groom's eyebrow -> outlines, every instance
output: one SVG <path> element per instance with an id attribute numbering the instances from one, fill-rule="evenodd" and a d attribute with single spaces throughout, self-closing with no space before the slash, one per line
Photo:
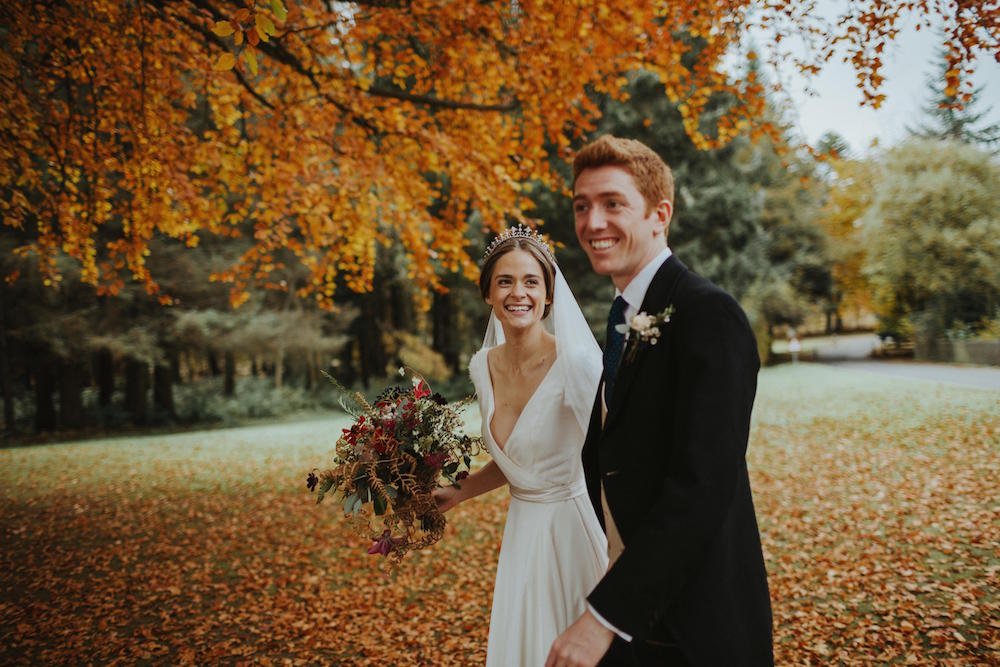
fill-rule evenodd
<path id="1" fill-rule="evenodd" d="M 602 198 L 615 197 L 624 197 L 624 193 L 619 191 L 614 190 L 610 190 L 597 193 L 592 197 L 598 199 Z M 591 198 L 582 194 L 576 194 L 573 198 L 574 201 L 581 199 L 588 199 Z"/>

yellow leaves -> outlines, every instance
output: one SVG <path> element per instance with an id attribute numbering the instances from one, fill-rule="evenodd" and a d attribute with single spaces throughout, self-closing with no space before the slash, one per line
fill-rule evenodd
<path id="1" fill-rule="evenodd" d="M 235 31 L 233 24 L 229 21 L 217 21 L 211 31 L 219 37 L 224 37 L 232 35 Z"/>
<path id="2" fill-rule="evenodd" d="M 285 22 L 287 15 L 287 11 L 283 4 L 281 0 L 271 0 L 271 6 L 273 11 L 276 18 L 279 22 Z"/>
<path id="3" fill-rule="evenodd" d="M 258 12 L 255 16 L 255 25 L 256 31 L 262 41 L 268 41 L 270 35 L 276 34 L 276 30 L 272 21 L 265 14 Z"/>
<path id="4" fill-rule="evenodd" d="M 239 51 L 238 55 L 231 59 L 221 55 L 212 68 L 218 71 L 226 71 L 233 68 L 241 60 L 253 75 L 257 75 L 259 67 L 257 54 L 251 49 L 262 41 L 267 42 L 278 33 L 274 23 L 268 15 L 260 11 L 241 8 L 228 20 L 216 22 L 211 31 L 219 37 L 233 36 L 234 45 L 238 47 L 243 45 L 245 40 L 248 47 Z M 271 8 L 279 22 L 284 21 L 288 14 L 280 0 L 272 0 Z"/>
<path id="5" fill-rule="evenodd" d="M 245 48 L 242 55 L 245 61 L 252 74 L 256 75 L 258 72 L 258 65 L 256 56 L 254 50 L 251 48 Z"/>
<path id="6" fill-rule="evenodd" d="M 133 225 L 120 203 L 127 201 L 142 221 L 135 231 L 139 246 L 162 234 L 172 239 L 207 230 L 224 242 L 242 235 L 247 244 L 301 243 L 297 250 L 286 247 L 325 291 L 332 282 L 366 290 L 373 276 L 374 248 L 385 242 L 398 249 L 418 289 L 430 288 L 446 269 L 474 273 L 463 233 L 470 223 L 492 229 L 525 212 L 525 180 L 561 185 L 547 151 L 555 146 L 555 160 L 569 160 L 601 112 L 588 93 L 624 100 L 628 73 L 641 66 L 655 72 L 673 100 L 681 102 L 684 127 L 701 149 L 721 144 L 764 116 L 765 77 L 751 85 L 729 85 L 720 68 L 727 46 L 735 45 L 742 6 L 711 1 L 511 4 L 476 3 L 363 3 L 349 12 L 336 3 L 302 0 L 287 8 L 282 0 L 213 4 L 222 13 L 206 16 L 189 3 L 176 3 L 171 12 L 137 15 L 124 3 L 101 2 L 107 15 L 83 12 L 73 21 L 47 8 L 61 3 L 12 4 L 25 36 L 12 35 L 8 55 L 42 85 L 37 94 L 19 88 L 0 127 L 0 157 L 14 167 L 0 181 L 15 193 L 1 204 L 5 225 L 31 230 L 33 219 L 50 219 L 40 201 L 67 212 L 31 242 L 41 255 L 60 253 L 73 217 L 95 196 L 93 238 L 116 237 L 105 221 L 118 217 Z M 863 20 L 850 18 L 872 8 L 874 0 L 859 0 L 847 22 L 832 26 L 851 54 L 864 38 L 881 45 L 876 28 L 890 26 L 895 4 L 882 2 L 883 12 Z M 69 107 L 50 80 L 89 86 L 82 70 L 54 66 L 85 58 L 98 82 L 94 109 Z M 717 133 L 699 133 L 705 101 L 719 92 L 738 100 L 731 117 L 718 121 Z M 856 62 L 863 75 L 857 86 L 881 81 L 875 48 Z M 147 68 L 134 67 L 134 48 L 141 30 L 170 37 L 146 43 Z M 969 50 L 955 48 L 947 82 L 957 93 Z M 257 240 L 247 234 L 259 222 L 290 221 L 283 234 Z M 687 24 L 706 38 L 696 52 L 674 31 Z M 783 0 L 761 10 L 773 16 L 787 9 L 794 25 L 803 11 Z M 43 45 L 56 56 L 49 62 L 32 62 L 29 43 Z M 122 246 L 124 272 L 143 250 Z M 89 187 L 112 173 L 116 187 L 100 192 Z M 517 100 L 513 111 L 474 108 Z M 826 54 L 802 66 L 813 75 Z M 798 43 L 793 25 L 784 27 L 787 41 Z M 204 68 L 231 74 L 203 78 Z M 426 251 L 431 237 L 437 257 Z M 872 89 L 869 104 L 881 100 Z M 751 49 L 748 60 L 764 57 Z M 59 136 L 56 147 L 44 139 Z M 115 201 L 115 212 L 101 206 Z M 66 44 L 86 43 L 77 51 Z"/>
<path id="7" fill-rule="evenodd" d="M 213 66 L 214 71 L 227 71 L 233 68 L 236 63 L 236 57 L 231 53 L 227 52 L 220 55 Z"/>

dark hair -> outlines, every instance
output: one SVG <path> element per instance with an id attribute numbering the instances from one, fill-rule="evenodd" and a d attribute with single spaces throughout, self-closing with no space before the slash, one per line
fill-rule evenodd
<path id="1" fill-rule="evenodd" d="M 543 319 L 549 315 L 554 292 L 555 272 L 555 266 L 548 257 L 547 253 L 541 249 L 537 243 L 525 237 L 511 237 L 497 245 L 486 258 L 480 273 L 479 284 L 481 295 L 484 300 L 488 297 L 491 283 L 496 264 L 500 257 L 516 249 L 524 250 L 534 257 L 541 266 L 545 285 L 546 299 L 549 303 L 544 306 Z"/>

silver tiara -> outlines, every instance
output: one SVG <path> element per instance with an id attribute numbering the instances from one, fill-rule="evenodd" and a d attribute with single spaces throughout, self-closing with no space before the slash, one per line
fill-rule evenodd
<path id="1" fill-rule="evenodd" d="M 511 239 L 518 238 L 524 239 L 531 242 L 542 250 L 552 264 L 556 265 L 554 254 L 549 244 L 542 235 L 529 227 L 518 224 L 505 230 L 498 235 L 487 248 L 483 256 L 484 261 L 488 259 L 500 245 Z"/>

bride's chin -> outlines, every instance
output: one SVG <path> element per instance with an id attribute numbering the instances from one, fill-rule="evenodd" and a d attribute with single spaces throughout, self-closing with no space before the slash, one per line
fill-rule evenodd
<path id="1" fill-rule="evenodd" d="M 536 326 L 542 326 L 542 319 L 532 319 L 510 318 L 504 317 L 500 320 L 505 330 L 516 331 L 529 330 Z"/>

